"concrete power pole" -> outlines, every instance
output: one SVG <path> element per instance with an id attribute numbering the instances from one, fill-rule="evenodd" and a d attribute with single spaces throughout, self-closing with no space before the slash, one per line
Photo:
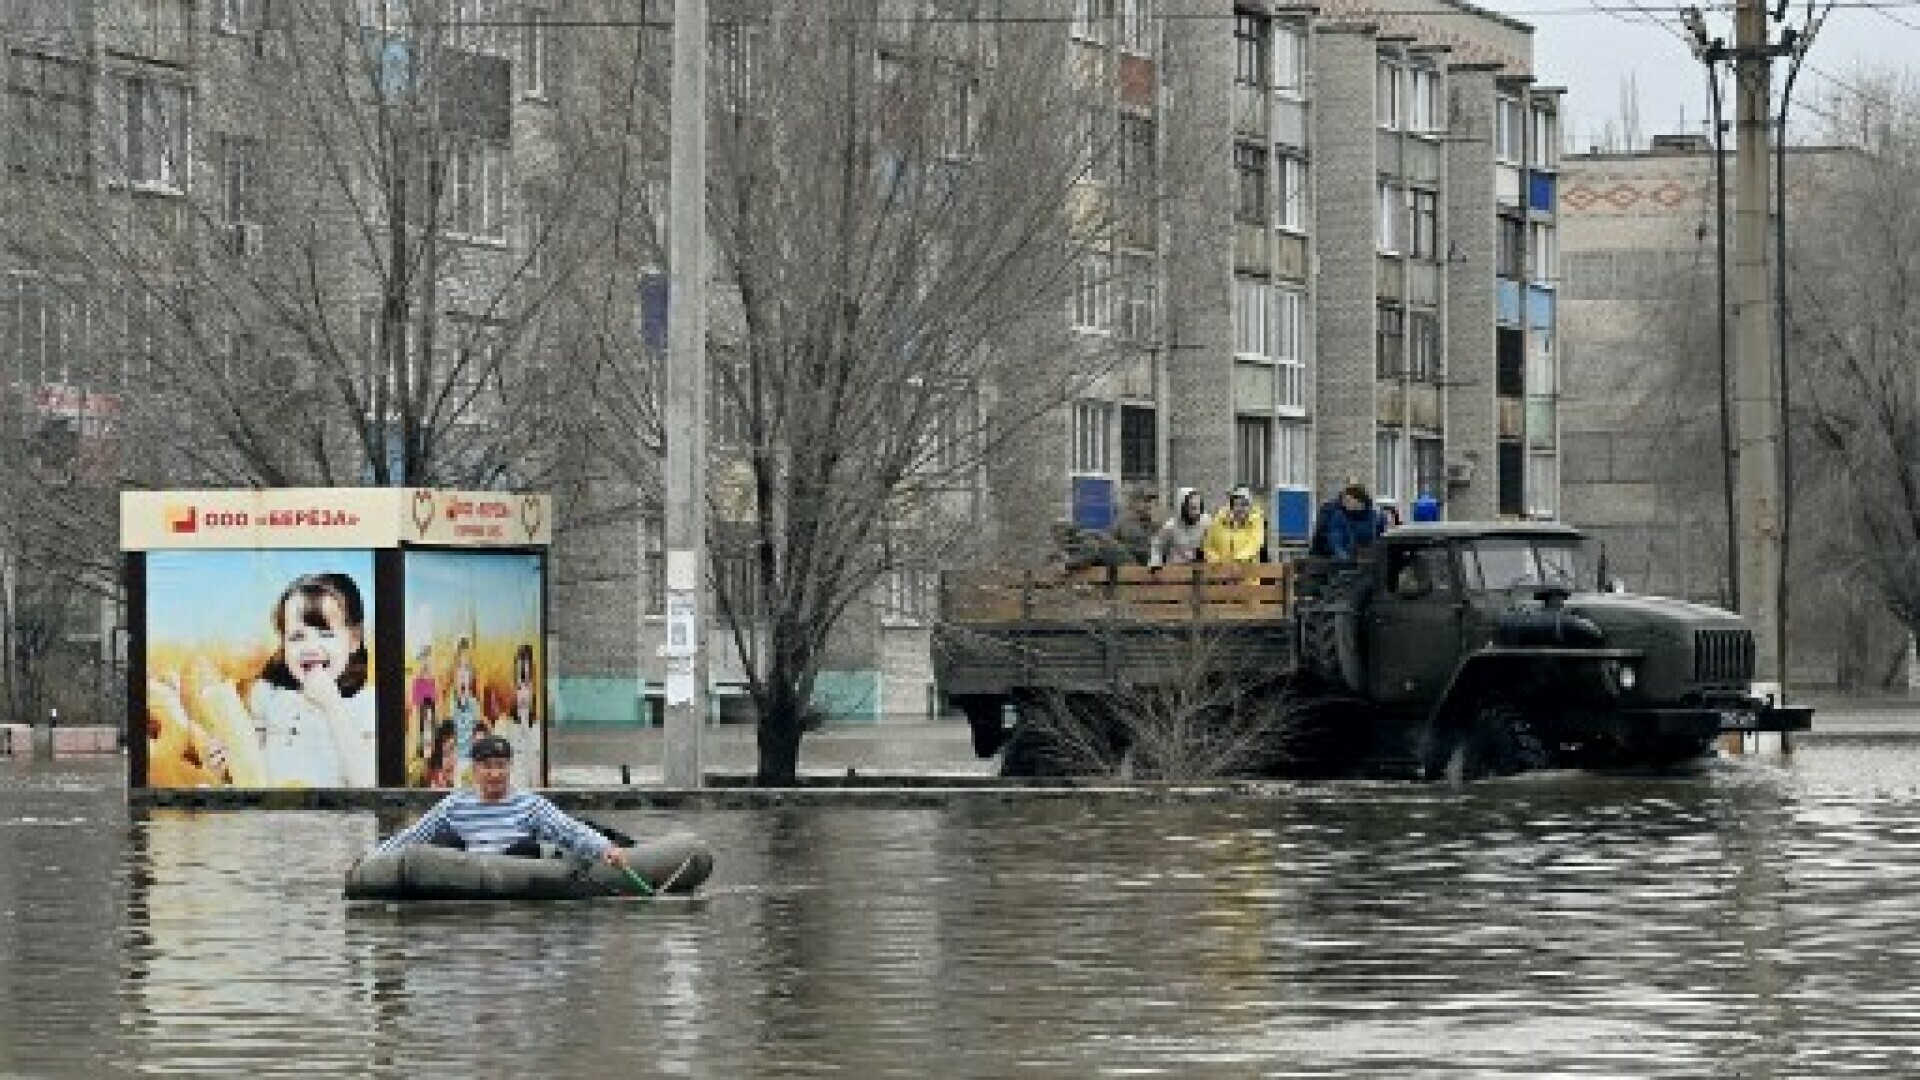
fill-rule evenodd
<path id="1" fill-rule="evenodd" d="M 704 591 L 706 579 L 706 293 L 708 284 L 705 229 L 707 0 L 674 0 L 670 134 L 668 355 L 663 416 L 667 447 L 665 483 L 666 658 L 664 780 L 670 787 L 700 787 L 703 780 L 702 741 L 707 709 Z"/>
<path id="2" fill-rule="evenodd" d="M 1735 260 L 1734 270 L 1737 306 L 1735 387 L 1739 518 L 1739 607 L 1755 633 L 1755 692 L 1779 695 L 1784 684 L 1778 603 L 1781 540 L 1780 439 L 1780 389 L 1772 349 L 1773 315 L 1768 256 L 1771 131 L 1770 73 L 1773 59 L 1765 0 L 1738 0 L 1735 14 L 1737 113 Z"/>

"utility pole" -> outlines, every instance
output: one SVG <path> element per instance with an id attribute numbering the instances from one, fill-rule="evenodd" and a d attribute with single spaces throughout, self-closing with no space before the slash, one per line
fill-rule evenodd
<path id="1" fill-rule="evenodd" d="M 706 0 L 674 0 L 670 131 L 668 348 L 663 417 L 667 444 L 665 486 L 666 641 L 662 651 L 666 663 L 664 780 L 669 787 L 700 787 L 703 780 L 702 741 L 707 709 L 705 615 L 701 601 L 706 580 L 706 312 L 707 270 L 705 229 L 707 10 Z"/>
<path id="2" fill-rule="evenodd" d="M 1781 538 L 1780 444 L 1780 388 L 1772 351 L 1773 316 L 1768 257 L 1769 229 L 1769 170 L 1771 147 L 1771 69 L 1773 58 L 1765 0 L 1736 0 L 1735 59 L 1737 110 L 1735 278 L 1737 303 L 1735 388 L 1740 534 L 1738 565 L 1740 607 L 1755 635 L 1755 692 L 1778 696 L 1784 684 L 1778 605 Z"/>

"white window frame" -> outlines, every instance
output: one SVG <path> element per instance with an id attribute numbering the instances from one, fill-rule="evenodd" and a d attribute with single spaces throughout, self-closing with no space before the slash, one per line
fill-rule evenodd
<path id="1" fill-rule="evenodd" d="M 887 572 L 884 584 L 885 593 L 883 602 L 882 621 L 884 625 L 899 626 L 920 626 L 931 622 L 937 613 L 937 574 L 925 567 L 897 567 Z"/>
<path id="2" fill-rule="evenodd" d="M 1405 126 L 1405 96 L 1404 89 L 1405 69 L 1397 63 L 1385 59 L 1378 61 L 1376 83 L 1376 119 L 1378 127 L 1388 130 L 1402 130 Z"/>
<path id="3" fill-rule="evenodd" d="M 1278 390 L 1276 408 L 1283 416 L 1305 417 L 1307 409 L 1306 360 L 1304 355 L 1306 295 L 1303 291 L 1276 287 L 1274 324 Z"/>
<path id="4" fill-rule="evenodd" d="M 1551 519 L 1558 516 L 1559 456 L 1554 453 L 1538 453 L 1527 451 L 1524 466 L 1524 501 L 1527 517 L 1539 519 Z"/>
<path id="5" fill-rule="evenodd" d="M 1153 0 L 1120 0 L 1120 46 L 1123 51 L 1136 55 L 1151 55 L 1153 51 Z"/>
<path id="6" fill-rule="evenodd" d="M 1236 359 L 1261 363 L 1271 363 L 1274 356 L 1274 304 L 1271 287 L 1263 279 L 1236 276 L 1233 283 L 1232 300 L 1233 349 Z"/>
<path id="7" fill-rule="evenodd" d="M 1115 13 L 1115 0 L 1074 0 L 1070 34 L 1073 38 L 1099 45 L 1106 45 Z"/>
<path id="8" fill-rule="evenodd" d="M 523 97 L 544 101 L 549 95 L 548 76 L 548 57 L 549 41 L 547 21 L 548 14 L 544 9 L 531 7 L 522 9 L 522 25 L 516 67 Z"/>
<path id="9" fill-rule="evenodd" d="M 1558 257 L 1557 230 L 1552 222 L 1534 221 L 1529 223 L 1527 254 L 1531 281 L 1549 286 L 1558 279 Z"/>
<path id="10" fill-rule="evenodd" d="M 1408 440 L 1400 429 L 1381 429 L 1376 432 L 1376 451 L 1375 496 L 1377 501 L 1398 505 L 1404 490 L 1407 467 Z"/>
<path id="11" fill-rule="evenodd" d="M 116 75 L 111 85 L 118 107 L 112 132 L 118 160 L 113 165 L 117 180 L 135 190 L 178 195 L 188 189 L 191 156 L 191 93 L 185 85 L 140 75 Z M 149 115 L 159 116 L 159 131 L 151 130 Z M 164 151 L 155 153 L 153 147 L 165 143 Z"/>
<path id="12" fill-rule="evenodd" d="M 1273 169 L 1280 184 L 1277 209 L 1277 225 L 1282 230 L 1302 234 L 1306 233 L 1309 216 L 1308 200 L 1309 196 L 1307 162 L 1304 156 L 1277 149 Z"/>
<path id="13" fill-rule="evenodd" d="M 1378 250 L 1380 254 L 1397 255 L 1402 251 L 1408 206 L 1407 189 L 1396 181 L 1382 179 L 1378 186 Z"/>
<path id="14" fill-rule="evenodd" d="M 1416 259 L 1437 260 L 1439 235 L 1438 226 L 1438 192 L 1430 189 L 1409 188 L 1407 198 L 1409 209 L 1409 254 Z"/>
<path id="15" fill-rule="evenodd" d="M 1283 420 L 1275 425 L 1274 439 L 1275 461 L 1273 479 L 1277 488 L 1310 490 L 1312 486 L 1310 453 L 1311 441 L 1311 427 L 1305 422 Z"/>
<path id="16" fill-rule="evenodd" d="M 1275 421 L 1270 415 L 1237 414 L 1234 425 L 1234 479 L 1236 486 L 1244 486 L 1262 493 L 1272 490 L 1274 473 Z"/>
<path id="17" fill-rule="evenodd" d="M 1120 287 L 1114 330 L 1119 339 L 1150 344 L 1157 339 L 1158 265 L 1156 258 L 1150 253 L 1123 252 L 1115 258 Z"/>
<path id="18" fill-rule="evenodd" d="M 1496 100 L 1495 144 L 1496 160 L 1505 164 L 1518 165 L 1525 144 L 1522 128 L 1524 114 L 1518 98 L 1502 95 Z"/>
<path id="19" fill-rule="evenodd" d="M 216 0 L 215 7 L 214 30 L 222 35 L 235 36 L 244 34 L 249 30 L 251 0 Z"/>
<path id="20" fill-rule="evenodd" d="M 506 239 L 506 215 L 507 165 L 511 155 L 505 144 L 488 140 L 449 141 L 446 147 L 447 174 L 443 196 L 443 232 L 452 237 L 501 245 Z"/>
<path id="21" fill-rule="evenodd" d="M 1111 475 L 1113 462 L 1114 425 L 1117 413 L 1113 402 L 1101 400 L 1080 400 L 1073 403 L 1073 430 L 1071 471 L 1075 474 L 1105 476 Z"/>
<path id="22" fill-rule="evenodd" d="M 1529 133 L 1533 150 L 1531 165 L 1536 169 L 1553 170 L 1559 166 L 1559 141 L 1557 137 L 1558 117 L 1553 111 L 1540 105 L 1534 105 L 1531 110 L 1531 123 Z"/>
<path id="23" fill-rule="evenodd" d="M 1078 277 L 1074 297 L 1073 324 L 1075 331 L 1086 334 L 1107 335 L 1112 333 L 1113 311 L 1112 287 L 1114 270 L 1112 257 L 1103 252 L 1087 252 L 1079 260 Z"/>
<path id="24" fill-rule="evenodd" d="M 1409 86 L 1411 100 L 1408 130 L 1419 134 L 1433 134 L 1444 130 L 1439 107 L 1439 74 L 1430 68 L 1414 67 L 1410 69 Z"/>
<path id="25" fill-rule="evenodd" d="M 1307 68 L 1306 35 L 1299 25 L 1279 19 L 1271 20 L 1269 51 L 1270 85 L 1276 94 L 1295 99 L 1304 98 L 1306 94 Z"/>

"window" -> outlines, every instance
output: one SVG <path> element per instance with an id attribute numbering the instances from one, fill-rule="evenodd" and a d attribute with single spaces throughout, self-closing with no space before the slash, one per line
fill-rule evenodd
<path id="1" fill-rule="evenodd" d="M 1239 416 L 1235 423 L 1235 484 L 1259 491 L 1270 489 L 1273 421 L 1263 417 Z"/>
<path id="2" fill-rule="evenodd" d="M 1275 336 L 1276 358 L 1278 362 L 1278 411 L 1294 415 L 1304 415 L 1306 407 L 1305 358 L 1302 353 L 1303 331 L 1304 293 L 1280 288 L 1276 293 Z"/>
<path id="3" fill-rule="evenodd" d="M 88 98 L 84 69 L 78 62 L 31 52 L 15 51 L 10 54 L 7 75 L 7 106 L 5 142 L 6 164 L 14 170 L 50 176 L 76 178 L 83 175 L 86 166 Z"/>
<path id="4" fill-rule="evenodd" d="M 1410 494 L 1415 497 L 1424 494 L 1442 500 L 1446 493 L 1446 482 L 1444 464 L 1444 443 L 1441 439 L 1415 436 L 1412 440 L 1414 488 Z"/>
<path id="5" fill-rule="evenodd" d="M 1126 51 L 1143 55 L 1152 53 L 1152 0 L 1121 0 L 1121 46 Z"/>
<path id="6" fill-rule="evenodd" d="M 1106 402 L 1083 401 L 1075 403 L 1073 414 L 1073 453 L 1072 470 L 1081 473 L 1108 473 L 1111 468 L 1111 425 L 1113 406 Z"/>
<path id="7" fill-rule="evenodd" d="M 1523 119 L 1520 101 L 1509 97 L 1499 97 L 1496 107 L 1495 142 L 1496 158 L 1503 163 L 1520 164 L 1523 149 Z"/>
<path id="8" fill-rule="evenodd" d="M 1437 381 L 1439 377 L 1439 322 L 1437 313 L 1430 311 L 1410 311 L 1408 316 L 1407 353 L 1409 378 L 1418 381 Z"/>
<path id="9" fill-rule="evenodd" d="M 1305 88 L 1306 60 L 1306 38 L 1303 30 L 1296 25 L 1284 22 L 1274 22 L 1272 26 L 1272 45 L 1271 84 L 1274 91 L 1292 96 L 1303 96 Z"/>
<path id="10" fill-rule="evenodd" d="M 1262 223 L 1266 222 L 1267 172 L 1268 152 L 1265 147 L 1246 143 L 1236 143 L 1234 151 L 1238 193 L 1236 215 L 1242 221 Z"/>
<path id="11" fill-rule="evenodd" d="M 1395 430 L 1377 431 L 1376 440 L 1376 462 L 1375 495 L 1378 500 L 1396 503 L 1402 501 L 1406 464 L 1404 458 L 1405 440 L 1401 431 Z"/>
<path id="12" fill-rule="evenodd" d="M 176 193 L 185 189 L 187 174 L 188 121 L 186 89 L 180 85 L 139 77 L 119 77 L 112 104 L 121 110 L 112 129 L 116 156 L 114 176 L 129 186 Z"/>
<path id="13" fill-rule="evenodd" d="M 1552 223 L 1534 221 L 1530 226 L 1531 243 L 1528 248 L 1531 266 L 1531 276 L 1535 281 L 1550 282 L 1558 279 L 1556 234 Z"/>
<path id="14" fill-rule="evenodd" d="M 1441 132 L 1445 127 L 1439 105 L 1439 78 L 1437 72 L 1430 69 L 1414 68 L 1409 72 L 1411 100 L 1408 130 L 1424 133 Z"/>
<path id="15" fill-rule="evenodd" d="M 504 204 L 506 151 L 501 144 L 476 140 L 450 143 L 446 149 L 447 167 L 446 189 L 441 193 L 447 232 L 457 235 L 500 240 L 505 238 L 505 213 Z"/>
<path id="16" fill-rule="evenodd" d="M 1308 198 L 1306 160 L 1296 155 L 1282 153 L 1277 156 L 1279 184 L 1278 226 L 1289 231 L 1302 232 L 1306 231 Z"/>
<path id="17" fill-rule="evenodd" d="M 461 317 L 448 318 L 443 330 L 448 356 L 445 378 L 446 397 L 438 412 L 456 425 L 475 427 L 490 426 L 500 418 L 504 409 L 504 381 L 507 353 L 502 327 L 497 324 Z"/>
<path id="18" fill-rule="evenodd" d="M 1157 263 L 1150 255 L 1122 254 L 1118 259 L 1122 293 L 1118 315 L 1117 334 L 1124 340 L 1142 343 L 1152 343 L 1157 340 Z"/>
<path id="19" fill-rule="evenodd" d="M 477 54 L 500 55 L 504 52 L 502 45 L 500 0 L 450 0 L 447 11 L 447 41 L 453 48 Z"/>
<path id="20" fill-rule="evenodd" d="M 1090 252 L 1081 258 L 1074 305 L 1074 326 L 1079 331 L 1093 333 L 1110 333 L 1112 326 L 1112 288 L 1113 266 L 1110 256 Z"/>
<path id="21" fill-rule="evenodd" d="M 246 33 L 251 29 L 249 9 L 252 5 L 251 0 L 216 0 L 215 9 L 215 28 L 217 32 L 228 35 L 238 35 Z"/>
<path id="22" fill-rule="evenodd" d="M 1379 306 L 1377 320 L 1377 376 L 1382 379 L 1397 379 L 1405 375 L 1405 313 L 1398 307 L 1383 304 Z"/>
<path id="23" fill-rule="evenodd" d="M 978 110 L 978 85 L 972 78 L 958 77 L 948 81 L 942 103 L 944 107 L 941 130 L 941 147 L 943 155 L 949 159 L 962 160 L 972 158 L 977 148 Z M 1122 155 L 1126 150 L 1126 144 L 1122 142 Z M 1122 165 L 1123 171 L 1126 163 L 1123 156 Z M 1124 119 L 1121 133 L 1125 134 Z"/>
<path id="24" fill-rule="evenodd" d="M 528 97 L 543 98 L 548 95 L 547 70 L 548 29 L 546 12 L 539 9 L 524 9 L 522 16 L 519 62 L 519 76 L 522 93 Z"/>
<path id="25" fill-rule="evenodd" d="M 1121 408 L 1121 478 L 1126 483 L 1151 483 L 1157 475 L 1157 432 L 1156 411 L 1151 407 L 1126 405 Z"/>
<path id="26" fill-rule="evenodd" d="M 1236 356 L 1265 361 L 1272 357 L 1272 313 L 1269 287 L 1261 280 L 1237 276 L 1234 282 L 1233 300 L 1234 350 Z"/>
<path id="27" fill-rule="evenodd" d="M 1377 122 L 1380 127 L 1397 131 L 1404 126 L 1404 97 L 1403 82 L 1405 71 L 1399 65 L 1382 60 L 1377 67 Z"/>
<path id="28" fill-rule="evenodd" d="M 535 198 L 523 195 L 522 201 L 521 226 L 524 273 L 531 278 L 543 277 L 548 270 L 549 258 L 548 250 L 554 239 L 544 210 L 540 208 Z"/>
<path id="29" fill-rule="evenodd" d="M 1557 118 L 1554 113 L 1546 109 L 1537 107 L 1532 110 L 1532 123 L 1531 132 L 1532 144 L 1531 163 L 1536 169 L 1556 169 L 1559 161 L 1557 130 Z"/>
<path id="30" fill-rule="evenodd" d="M 1526 231 L 1525 225 L 1519 218 L 1503 215 L 1498 218 L 1497 276 L 1515 279 L 1521 278 L 1525 262 L 1524 255 Z"/>
<path id="31" fill-rule="evenodd" d="M 1073 37 L 1097 44 L 1107 44 L 1109 28 L 1114 18 L 1116 0 L 1074 0 L 1071 33 Z"/>
<path id="32" fill-rule="evenodd" d="M 937 612 L 937 575 L 924 567 L 895 568 L 887 574 L 883 620 L 892 623 L 918 624 L 930 621 Z"/>
<path id="33" fill-rule="evenodd" d="M 1379 251 L 1383 254 L 1398 254 L 1402 248 L 1406 203 L 1405 189 L 1399 184 L 1389 181 L 1382 181 L 1379 186 Z"/>
<path id="34" fill-rule="evenodd" d="M 1312 488 L 1309 452 L 1309 427 L 1306 423 L 1282 421 L 1276 425 L 1276 455 L 1274 479 L 1276 487 Z"/>
<path id="35" fill-rule="evenodd" d="M 641 548 L 646 580 L 641 596 L 642 615 L 648 617 L 662 617 L 665 610 L 666 583 L 664 569 L 664 519 L 650 515 L 641 521 Z"/>
<path id="36" fill-rule="evenodd" d="M 1123 111 L 1119 118 L 1119 149 L 1118 162 L 1120 186 L 1131 194 L 1147 196 L 1152 194 L 1157 183 L 1156 156 L 1156 125 L 1153 118 Z"/>
<path id="37" fill-rule="evenodd" d="M 1415 259 L 1433 260 L 1438 258 L 1437 239 L 1437 195 L 1434 191 L 1416 190 L 1411 191 L 1411 254 Z"/>
<path id="38" fill-rule="evenodd" d="M 1534 454 L 1527 457 L 1524 499 L 1527 516 L 1537 518 L 1551 518 L 1557 515 L 1557 494 L 1559 474 L 1557 456 Z"/>
<path id="39" fill-rule="evenodd" d="M 235 254 L 253 254 L 257 247 L 258 212 L 256 202 L 256 186 L 259 173 L 260 149 L 257 140 L 243 136 L 223 135 L 218 140 L 218 165 L 221 189 L 219 195 L 219 224 L 226 232 L 227 247 Z"/>
<path id="40" fill-rule="evenodd" d="M 1236 82 L 1244 86 L 1260 88 L 1267 74 L 1266 48 L 1268 39 L 1268 22 L 1265 17 L 1244 12 L 1235 12 Z"/>
<path id="41" fill-rule="evenodd" d="M 5 378 L 27 388 L 66 381 L 69 366 L 85 356 L 83 341 L 86 318 L 77 297 L 76 283 L 27 274 L 11 274 L 0 278 L 0 360 L 7 361 Z"/>

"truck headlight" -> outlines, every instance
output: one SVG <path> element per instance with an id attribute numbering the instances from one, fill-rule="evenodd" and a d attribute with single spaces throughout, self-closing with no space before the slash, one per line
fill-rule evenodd
<path id="1" fill-rule="evenodd" d="M 1617 677 L 1620 688 L 1624 691 L 1631 691 L 1637 686 L 1637 671 L 1631 663 L 1624 663 L 1620 666 Z"/>

